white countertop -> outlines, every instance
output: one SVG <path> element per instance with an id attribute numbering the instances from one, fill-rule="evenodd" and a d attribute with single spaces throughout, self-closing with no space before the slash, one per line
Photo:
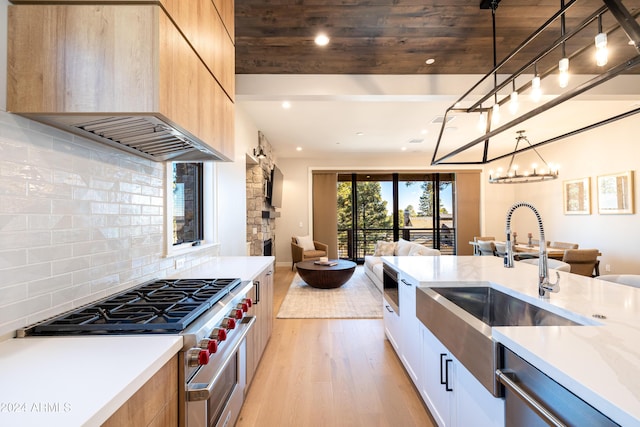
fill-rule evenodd
<path id="1" fill-rule="evenodd" d="M 485 281 L 500 285 L 501 289 L 517 293 L 526 300 L 560 314 L 574 313 L 596 324 L 588 326 L 544 327 L 497 327 L 492 330 L 493 339 L 497 340 L 618 423 L 624 426 L 640 426 L 640 289 L 567 273 L 560 272 L 560 292 L 551 294 L 548 300 L 539 299 L 537 292 L 537 266 L 516 262 L 515 268 L 509 269 L 503 267 L 503 260 L 497 257 L 477 256 L 460 257 L 452 256 L 433 257 L 383 257 L 384 261 L 393 265 L 425 286 L 433 282 L 452 281 Z M 607 319 L 595 319 L 593 314 L 602 315 Z M 555 280 L 555 270 L 551 270 L 551 281 Z"/>
<path id="2" fill-rule="evenodd" d="M 211 261 L 181 272 L 170 278 L 239 278 L 243 280 L 252 280 L 268 266 L 274 262 L 275 257 L 271 256 L 239 256 L 235 257 L 214 257 Z"/>
<path id="3" fill-rule="evenodd" d="M 98 426 L 106 420 L 172 357 L 180 350 L 183 341 L 180 336 L 156 336 L 116 337 L 59 337 L 11 339 L 0 344 L 0 426 Z"/>
<path id="4" fill-rule="evenodd" d="M 53 427 L 98 426 L 106 420 L 172 357 L 182 348 L 182 337 L 174 335 L 138 335 L 134 336 L 33 337 L 10 339 L 0 343 L 0 426 L 44 426 Z M 212 261 L 174 275 L 173 278 L 239 278 L 243 280 L 252 280 L 274 261 L 274 257 L 216 257 Z"/>

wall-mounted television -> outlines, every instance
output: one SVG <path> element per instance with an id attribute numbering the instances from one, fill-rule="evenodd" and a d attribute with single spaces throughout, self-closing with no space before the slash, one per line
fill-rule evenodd
<path id="1" fill-rule="evenodd" d="M 277 208 L 283 207 L 282 206 L 283 178 L 283 174 L 278 167 L 274 165 L 274 167 L 271 172 L 271 178 L 268 185 L 267 200 L 272 207 Z"/>

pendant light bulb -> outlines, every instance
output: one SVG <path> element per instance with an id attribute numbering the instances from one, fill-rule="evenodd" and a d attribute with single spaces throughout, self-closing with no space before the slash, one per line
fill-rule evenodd
<path id="1" fill-rule="evenodd" d="M 559 62 L 558 66 L 559 72 L 559 85 L 562 89 L 563 88 L 567 87 L 569 80 L 569 60 L 567 57 L 563 57 Z"/>
<path id="2" fill-rule="evenodd" d="M 595 38 L 596 54 L 596 64 L 599 66 L 603 66 L 607 64 L 608 60 L 607 35 L 601 32 L 602 33 L 597 34 Z"/>
<path id="3" fill-rule="evenodd" d="M 518 98 L 518 93 L 515 89 L 510 95 L 510 100 L 509 109 L 512 115 L 515 115 L 517 112 L 519 107 Z"/>
<path id="4" fill-rule="evenodd" d="M 492 112 L 491 121 L 492 125 L 497 125 L 500 121 L 500 106 L 497 102 L 496 104 L 494 104 L 492 108 Z"/>
<path id="5" fill-rule="evenodd" d="M 481 112 L 480 115 L 477 125 L 478 130 L 483 133 L 487 132 L 486 131 L 486 128 L 487 120 L 486 116 L 484 112 Z"/>
<path id="6" fill-rule="evenodd" d="M 536 75 L 532 80 L 531 83 L 531 97 L 532 101 L 537 102 L 539 102 L 541 98 L 542 94 L 540 77 Z"/>

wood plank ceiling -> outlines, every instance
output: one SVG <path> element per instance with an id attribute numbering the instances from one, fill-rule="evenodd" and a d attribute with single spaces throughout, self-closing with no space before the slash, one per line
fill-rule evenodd
<path id="1" fill-rule="evenodd" d="M 490 9 L 480 9 L 479 0 L 235 0 L 236 28 L 236 73 L 241 74 L 486 74 L 493 66 L 492 18 Z M 503 0 L 496 11 L 496 34 L 498 62 L 553 15 L 560 8 L 560 0 Z M 566 17 L 566 27 L 571 28 L 603 4 L 602 0 L 578 0 L 570 9 Z M 594 22 L 584 34 L 569 41 L 565 46 L 568 52 L 593 44 L 598 25 Z M 544 33 L 539 42 L 527 49 L 530 55 L 560 37 L 560 25 L 558 21 L 552 30 Z M 571 61 L 573 71 L 596 72 L 591 60 L 579 62 Z M 323 31 L 331 38 L 330 44 L 322 48 L 315 46 L 313 40 L 316 33 Z M 610 44 L 618 42 L 625 46 L 628 39 L 622 30 L 610 35 Z M 560 55 L 559 51 L 541 62 L 541 68 L 556 66 Z M 624 0 L 626 7 L 636 14 L 640 11 L 639 0 Z M 513 72 L 525 62 L 525 54 L 521 59 L 515 60 L 506 71 Z M 616 23 L 609 13 L 603 16 L 604 29 Z M 435 63 L 429 66 L 424 62 L 429 58 L 435 58 Z M 634 48 L 627 46 L 625 55 Z M 611 62 L 619 60 L 613 56 Z"/>

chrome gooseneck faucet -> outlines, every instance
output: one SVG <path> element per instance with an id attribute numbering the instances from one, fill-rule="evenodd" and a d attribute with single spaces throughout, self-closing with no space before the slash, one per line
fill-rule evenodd
<path id="1" fill-rule="evenodd" d="M 538 286 L 539 296 L 543 298 L 549 298 L 548 292 L 559 292 L 560 288 L 559 284 L 560 280 L 560 275 L 556 270 L 556 283 L 549 282 L 548 257 L 542 219 L 535 207 L 529 203 L 523 202 L 517 202 L 508 210 L 506 220 L 506 255 L 504 261 L 504 268 L 514 268 L 514 253 L 511 238 L 511 218 L 514 211 L 520 207 L 528 207 L 533 211 L 537 218 L 539 229 L 539 275 Z"/>

